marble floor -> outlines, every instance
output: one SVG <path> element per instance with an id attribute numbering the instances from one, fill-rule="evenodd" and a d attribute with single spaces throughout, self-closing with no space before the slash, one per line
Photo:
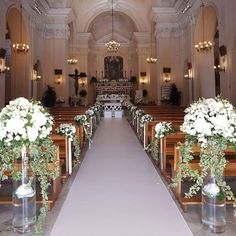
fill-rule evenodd
<path id="1" fill-rule="evenodd" d="M 160 235 L 167 236 L 178 235 L 183 236 L 194 235 L 198 236 L 213 235 L 204 228 L 200 222 L 200 206 L 190 206 L 187 213 L 183 213 L 168 188 L 165 181 L 154 167 L 137 139 L 128 123 L 123 119 L 113 119 L 102 121 L 95 134 L 92 147 L 86 154 L 81 166 L 77 168 L 64 186 L 58 200 L 53 208 L 48 215 L 45 227 L 45 236 L 58 236 L 62 235 L 75 236 L 79 235 L 84 236 L 139 236 Z M 5 236 L 10 235 L 15 236 L 16 234 L 11 233 L 11 207 L 0 205 L 0 235 Z M 229 206 L 227 212 L 227 225 L 226 232 L 221 236 L 231 236 L 236 235 L 236 220 L 233 216 L 231 207 Z"/>

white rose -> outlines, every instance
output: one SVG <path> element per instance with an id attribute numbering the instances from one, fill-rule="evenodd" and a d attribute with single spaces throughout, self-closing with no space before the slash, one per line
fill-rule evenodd
<path id="1" fill-rule="evenodd" d="M 38 130 L 34 128 L 30 127 L 27 127 L 27 132 L 28 138 L 30 142 L 33 142 L 37 139 L 38 135 Z"/>
<path id="2" fill-rule="evenodd" d="M 24 129 L 24 125 L 25 125 L 23 120 L 18 117 L 15 117 L 11 118 L 11 119 L 7 121 L 6 128 L 7 131 L 10 132 L 17 134 L 17 133 L 21 133 L 23 132 L 22 130 Z"/>
<path id="3" fill-rule="evenodd" d="M 45 115 L 41 112 L 37 112 L 39 113 L 34 113 L 32 119 L 32 123 L 33 123 L 35 127 L 40 127 L 45 125 L 47 121 L 47 119 Z"/>

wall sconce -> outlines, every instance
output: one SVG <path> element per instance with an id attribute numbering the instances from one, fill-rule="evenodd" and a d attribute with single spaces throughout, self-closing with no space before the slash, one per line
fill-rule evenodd
<path id="1" fill-rule="evenodd" d="M 146 82 L 146 72 L 140 72 L 140 81 L 142 85 L 143 83 L 143 86 Z"/>
<path id="2" fill-rule="evenodd" d="M 0 48 L 0 74 L 3 73 L 4 73 L 10 70 L 10 67 L 7 67 L 5 64 L 5 58 L 6 50 L 2 48 Z"/>
<path id="3" fill-rule="evenodd" d="M 39 72 L 33 69 L 32 75 L 32 79 L 33 81 L 37 81 L 42 78 L 41 77 L 38 73 Z"/>
<path id="4" fill-rule="evenodd" d="M 167 83 L 171 80 L 170 73 L 171 75 L 171 68 L 164 67 L 163 70 L 163 81 Z"/>
<path id="5" fill-rule="evenodd" d="M 184 75 L 184 78 L 188 79 L 192 79 L 193 77 L 192 65 L 189 61 L 187 64 L 187 74 Z"/>
<path id="6" fill-rule="evenodd" d="M 54 78 L 54 82 L 59 85 L 60 84 L 62 83 L 62 69 L 55 69 L 54 71 L 55 77 Z"/>
<path id="7" fill-rule="evenodd" d="M 214 69 L 216 73 L 219 72 L 225 72 L 225 67 L 222 67 L 222 66 L 218 64 L 219 65 L 214 65 Z"/>
<path id="8" fill-rule="evenodd" d="M 33 81 L 39 81 L 37 80 L 41 79 L 41 74 L 40 76 L 38 70 L 39 62 L 38 60 L 34 65 L 33 67 L 32 78 Z"/>
<path id="9" fill-rule="evenodd" d="M 80 79 L 79 82 L 82 87 L 86 86 L 85 85 L 85 81 L 86 83 L 87 76 L 85 72 L 80 72 L 80 76 L 79 74 Z"/>

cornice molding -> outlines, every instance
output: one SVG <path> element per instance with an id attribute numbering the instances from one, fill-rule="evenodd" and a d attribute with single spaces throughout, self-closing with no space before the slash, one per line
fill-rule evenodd
<path id="1" fill-rule="evenodd" d="M 48 39 L 54 38 L 57 39 L 64 39 L 68 40 L 70 35 L 70 33 L 69 26 L 66 24 L 46 24 L 44 33 L 44 37 Z"/>
<path id="2" fill-rule="evenodd" d="M 164 38 L 175 37 L 179 37 L 181 34 L 181 29 L 180 24 L 176 23 L 160 23 L 156 25 L 156 29 L 155 34 L 156 32 L 156 38 Z"/>

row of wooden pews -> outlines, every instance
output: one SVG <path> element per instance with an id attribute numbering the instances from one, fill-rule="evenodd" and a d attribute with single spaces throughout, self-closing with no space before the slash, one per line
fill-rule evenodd
<path id="1" fill-rule="evenodd" d="M 179 130 L 184 120 L 184 107 L 168 106 L 151 106 L 138 106 L 132 114 L 131 109 L 129 109 L 126 111 L 128 119 L 133 129 L 137 135 L 144 147 L 147 151 L 150 157 L 154 164 L 160 171 L 168 183 L 171 183 L 171 179 L 175 177 L 177 173 L 178 168 L 178 164 L 181 159 L 181 156 L 179 150 L 179 143 L 183 143 L 185 140 L 185 134 Z M 171 188 L 175 196 L 183 210 L 187 212 L 187 206 L 201 203 L 201 196 L 199 195 L 195 197 L 190 198 L 186 198 L 184 193 L 188 191 L 188 188 L 190 184 L 189 180 L 182 182 L 180 178 L 178 182 L 176 188 Z M 164 121 L 172 123 L 175 129 L 175 132 L 164 137 L 159 140 L 158 149 L 158 161 L 155 160 L 153 150 L 149 151 L 147 148 L 151 144 L 152 144 L 155 138 L 155 127 L 158 123 Z M 225 171 L 225 177 L 236 177 L 236 152 L 229 149 L 226 150 L 227 165 Z M 199 163 L 200 147 L 194 147 L 193 151 L 194 155 L 194 159 L 191 164 L 191 168 L 194 170 L 200 170 Z M 134 114 L 139 110 L 143 110 L 142 114 L 148 114 L 152 116 L 153 120 L 145 124 L 144 127 L 140 127 L 140 116 Z M 232 201 L 227 202 L 232 204 Z"/>
<path id="2" fill-rule="evenodd" d="M 88 147 L 88 140 L 86 137 L 85 131 L 82 125 L 78 124 L 74 119 L 76 115 L 84 115 L 88 109 L 82 105 L 77 107 L 55 107 L 48 109 L 49 113 L 53 116 L 54 120 L 53 130 L 51 136 L 53 142 L 57 148 L 57 160 L 60 166 L 60 173 L 57 179 L 53 180 L 48 190 L 48 206 L 50 210 L 55 203 L 62 188 L 62 184 L 66 182 L 70 175 L 69 170 L 69 156 L 72 155 L 73 164 L 72 169 L 76 166 L 76 161 L 73 155 L 74 148 L 73 145 L 66 136 L 59 135 L 57 132 L 57 129 L 62 123 L 67 124 L 73 124 L 76 128 L 76 134 L 79 139 L 80 153 L 83 156 Z M 2 185 L 0 195 L 0 204 L 12 204 L 12 187 L 13 185 L 11 177 L 8 180 L 3 182 Z M 95 116 L 88 118 L 89 120 L 90 132 L 92 136 L 98 124 L 100 119 L 100 114 L 99 116 L 97 112 Z M 42 200 L 41 196 L 37 194 L 37 204 L 41 204 Z M 40 190 L 39 185 L 36 183 L 37 191 L 39 194 Z M 54 163 L 51 163 L 50 167 L 53 169 L 54 167 Z"/>

